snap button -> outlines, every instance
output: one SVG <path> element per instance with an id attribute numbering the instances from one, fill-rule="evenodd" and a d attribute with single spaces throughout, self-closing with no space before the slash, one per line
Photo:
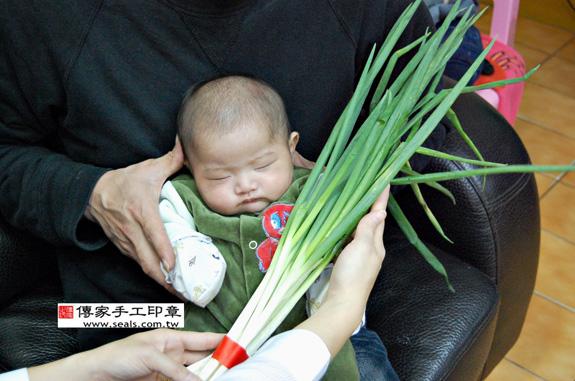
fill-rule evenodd
<path id="1" fill-rule="evenodd" d="M 256 249 L 258 245 L 259 244 L 255 241 L 253 239 L 250 243 L 249 241 L 249 248 L 252 249 Z"/>

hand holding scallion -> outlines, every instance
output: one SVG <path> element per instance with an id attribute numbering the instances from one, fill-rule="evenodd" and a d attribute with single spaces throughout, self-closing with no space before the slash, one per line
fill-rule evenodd
<path id="1" fill-rule="evenodd" d="M 383 244 L 383 235 L 385 223 L 387 202 L 389 197 L 389 187 L 387 187 L 380 197 L 376 200 L 369 213 L 360 220 L 353 238 L 338 256 L 331 274 L 330 283 L 326 297 L 318 310 L 306 320 L 295 328 L 304 329 L 314 332 L 324 341 L 333 358 L 337 355 L 343 346 L 361 322 L 366 306 L 369 295 L 375 283 L 385 256 L 385 250 Z"/>

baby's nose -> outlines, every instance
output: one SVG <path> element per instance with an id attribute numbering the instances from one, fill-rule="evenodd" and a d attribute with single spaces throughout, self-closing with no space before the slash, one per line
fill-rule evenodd
<path id="1" fill-rule="evenodd" d="M 247 176 L 243 176 L 238 179 L 238 180 L 236 184 L 236 193 L 239 194 L 244 194 L 249 193 L 257 189 L 257 182 L 253 179 Z"/>

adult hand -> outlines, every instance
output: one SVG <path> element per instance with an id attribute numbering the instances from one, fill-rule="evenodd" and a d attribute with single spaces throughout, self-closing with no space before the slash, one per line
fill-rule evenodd
<path id="1" fill-rule="evenodd" d="M 41 380 L 65 379 L 73 375 L 75 379 L 84 380 L 96 379 L 113 380 L 130 380 L 134 379 L 153 380 L 161 380 L 165 377 L 175 380 L 201 380 L 190 372 L 183 364 L 191 364 L 207 356 L 222 340 L 224 334 L 209 333 L 187 332 L 164 329 L 159 329 L 133 335 L 126 338 L 103 346 L 90 351 L 80 353 L 56 362 L 28 369 L 30 381 Z"/>
<path id="2" fill-rule="evenodd" d="M 98 180 L 89 201 L 89 204 L 84 214 L 86 218 L 99 224 L 110 239 L 120 250 L 123 254 L 133 259 L 139 263 L 145 273 L 169 290 L 174 293 L 173 287 L 166 283 L 159 265 L 161 261 L 166 269 L 172 269 L 175 259 L 172 247 L 160 216 L 158 204 L 161 189 L 167 178 L 183 167 L 184 155 L 178 139 L 175 145 L 173 150 L 160 158 L 148 160 L 125 168 L 109 171 Z"/>
<path id="3" fill-rule="evenodd" d="M 315 162 L 309 160 L 303 157 L 299 152 L 295 151 L 292 156 L 292 160 L 294 165 L 300 167 L 306 168 L 309 169 L 313 169 Z"/>
<path id="4" fill-rule="evenodd" d="M 353 238 L 337 258 L 330 280 L 329 292 L 334 294 L 352 292 L 355 296 L 360 295 L 364 297 L 366 302 L 380 270 L 385 254 L 385 249 L 383 245 L 383 235 L 385 223 L 387 203 L 389 198 L 390 187 L 388 186 L 372 205 L 370 212 L 360 220 Z"/>
<path id="5" fill-rule="evenodd" d="M 361 322 L 368 298 L 380 270 L 385 254 L 383 243 L 383 234 L 387 203 L 389 196 L 389 188 L 388 186 L 379 198 L 374 203 L 370 212 L 360 220 L 353 239 L 343 250 L 338 257 L 332 270 L 329 287 L 325 298 L 316 312 L 296 328 L 312 331 L 322 339 L 333 357 L 337 354 Z"/>

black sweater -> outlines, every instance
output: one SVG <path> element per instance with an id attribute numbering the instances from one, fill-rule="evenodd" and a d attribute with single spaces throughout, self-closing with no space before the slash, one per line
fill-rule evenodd
<path id="1" fill-rule="evenodd" d="M 239 1 L 141 0 L 119 1 L 85 0 L 2 0 L 0 4 L 0 204 L 2 215 L 13 224 L 52 242 L 77 245 L 90 251 L 100 247 L 107 241 L 99 227 L 83 220 L 82 216 L 95 183 L 104 172 L 163 155 L 173 147 L 176 129 L 175 118 L 182 95 L 191 84 L 218 74 L 237 72 L 252 74 L 270 83 L 284 98 L 293 129 L 301 133 L 299 149 L 303 156 L 313 160 L 317 157 L 335 122 L 351 96 L 358 76 L 374 43 L 381 43 L 408 0 L 339 0 Z M 432 22 L 423 5 L 400 42 L 401 46 L 420 36 Z M 432 138 L 433 146 L 439 145 L 443 131 L 442 125 Z"/>

